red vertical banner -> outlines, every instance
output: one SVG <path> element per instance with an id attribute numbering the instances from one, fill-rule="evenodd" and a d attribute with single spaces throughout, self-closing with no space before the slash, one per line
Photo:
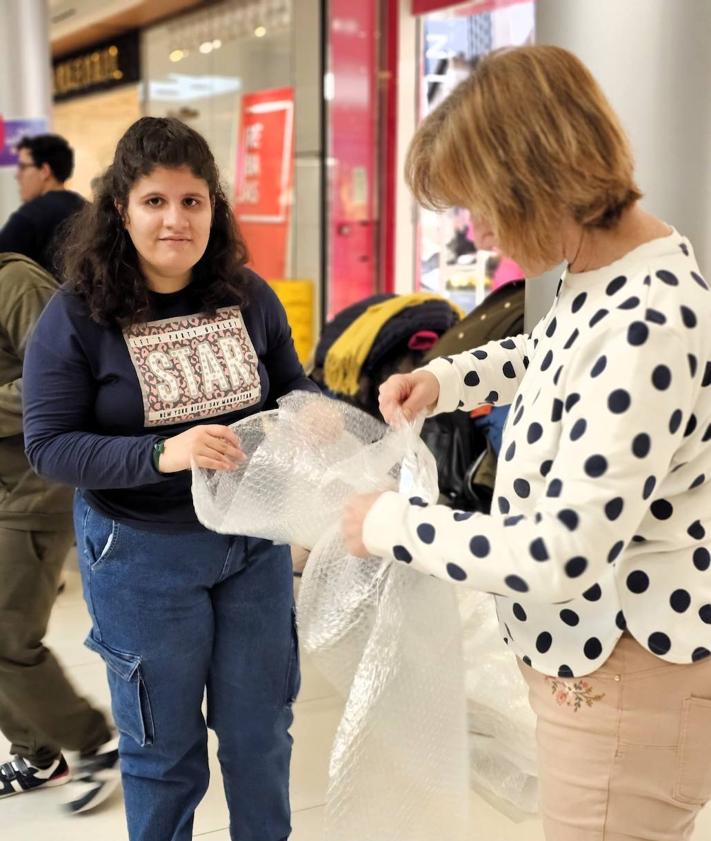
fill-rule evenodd
<path id="1" fill-rule="evenodd" d="M 282 278 L 286 276 L 293 175 L 294 137 L 294 107 L 293 88 L 288 87 L 245 94 L 242 98 L 242 113 L 238 151 L 235 202 L 234 210 L 250 252 L 250 263 L 258 273 L 267 278 Z"/>

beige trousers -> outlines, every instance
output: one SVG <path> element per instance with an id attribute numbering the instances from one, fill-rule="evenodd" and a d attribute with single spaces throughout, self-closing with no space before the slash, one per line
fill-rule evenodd
<path id="1" fill-rule="evenodd" d="M 529 688 L 531 705 L 537 717 L 541 812 L 547 841 L 680 841 L 690 838 L 697 813 L 711 797 L 711 657 L 691 665 L 672 665 L 647 652 L 628 634 L 623 635 L 609 660 L 597 671 L 585 677 L 569 679 L 548 677 L 519 662 Z"/>

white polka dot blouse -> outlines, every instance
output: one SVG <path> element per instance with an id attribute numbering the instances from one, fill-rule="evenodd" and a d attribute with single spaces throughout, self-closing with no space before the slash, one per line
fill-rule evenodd
<path id="1" fill-rule="evenodd" d="M 429 363 L 428 369 L 440 380 L 440 397 L 434 412 L 469 411 L 485 404 L 511 405 L 499 459 L 492 515 L 456 511 L 387 492 L 374 504 L 364 524 L 364 544 L 374 554 L 395 559 L 423 572 L 495 594 L 502 636 L 516 655 L 542 673 L 564 677 L 586 675 L 603 665 L 625 628 L 652 653 L 673 663 L 690 663 L 711 655 L 711 295 L 687 240 L 676 233 L 646 243 L 604 269 L 563 276 L 551 309 L 529 336 L 523 335 Z"/>

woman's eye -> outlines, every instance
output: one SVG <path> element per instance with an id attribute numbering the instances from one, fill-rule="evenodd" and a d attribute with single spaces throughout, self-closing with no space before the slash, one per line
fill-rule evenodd
<path id="1" fill-rule="evenodd" d="M 199 199 L 192 197 L 188 197 L 184 199 L 184 204 L 188 207 L 193 207 L 197 206 L 200 202 L 199 203 Z"/>
<path id="2" fill-rule="evenodd" d="M 151 207 L 157 207 L 161 205 L 162 201 L 161 197 L 154 196 L 147 199 L 146 203 Z"/>

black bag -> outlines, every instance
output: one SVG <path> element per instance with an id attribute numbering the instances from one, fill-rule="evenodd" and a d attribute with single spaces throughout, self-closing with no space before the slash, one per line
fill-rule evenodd
<path id="1" fill-rule="evenodd" d="M 491 507 L 496 465 L 496 456 L 484 433 L 478 429 L 473 419 L 466 412 L 456 411 L 439 415 L 425 421 L 422 437 L 435 456 L 438 469 L 441 501 L 454 508 L 488 513 Z M 464 319 L 444 334 L 423 359 L 422 365 L 437 357 L 454 354 L 480 346 L 492 340 L 500 340 L 523 332 L 524 308 L 524 281 L 515 281 L 504 286 L 492 293 Z"/>

